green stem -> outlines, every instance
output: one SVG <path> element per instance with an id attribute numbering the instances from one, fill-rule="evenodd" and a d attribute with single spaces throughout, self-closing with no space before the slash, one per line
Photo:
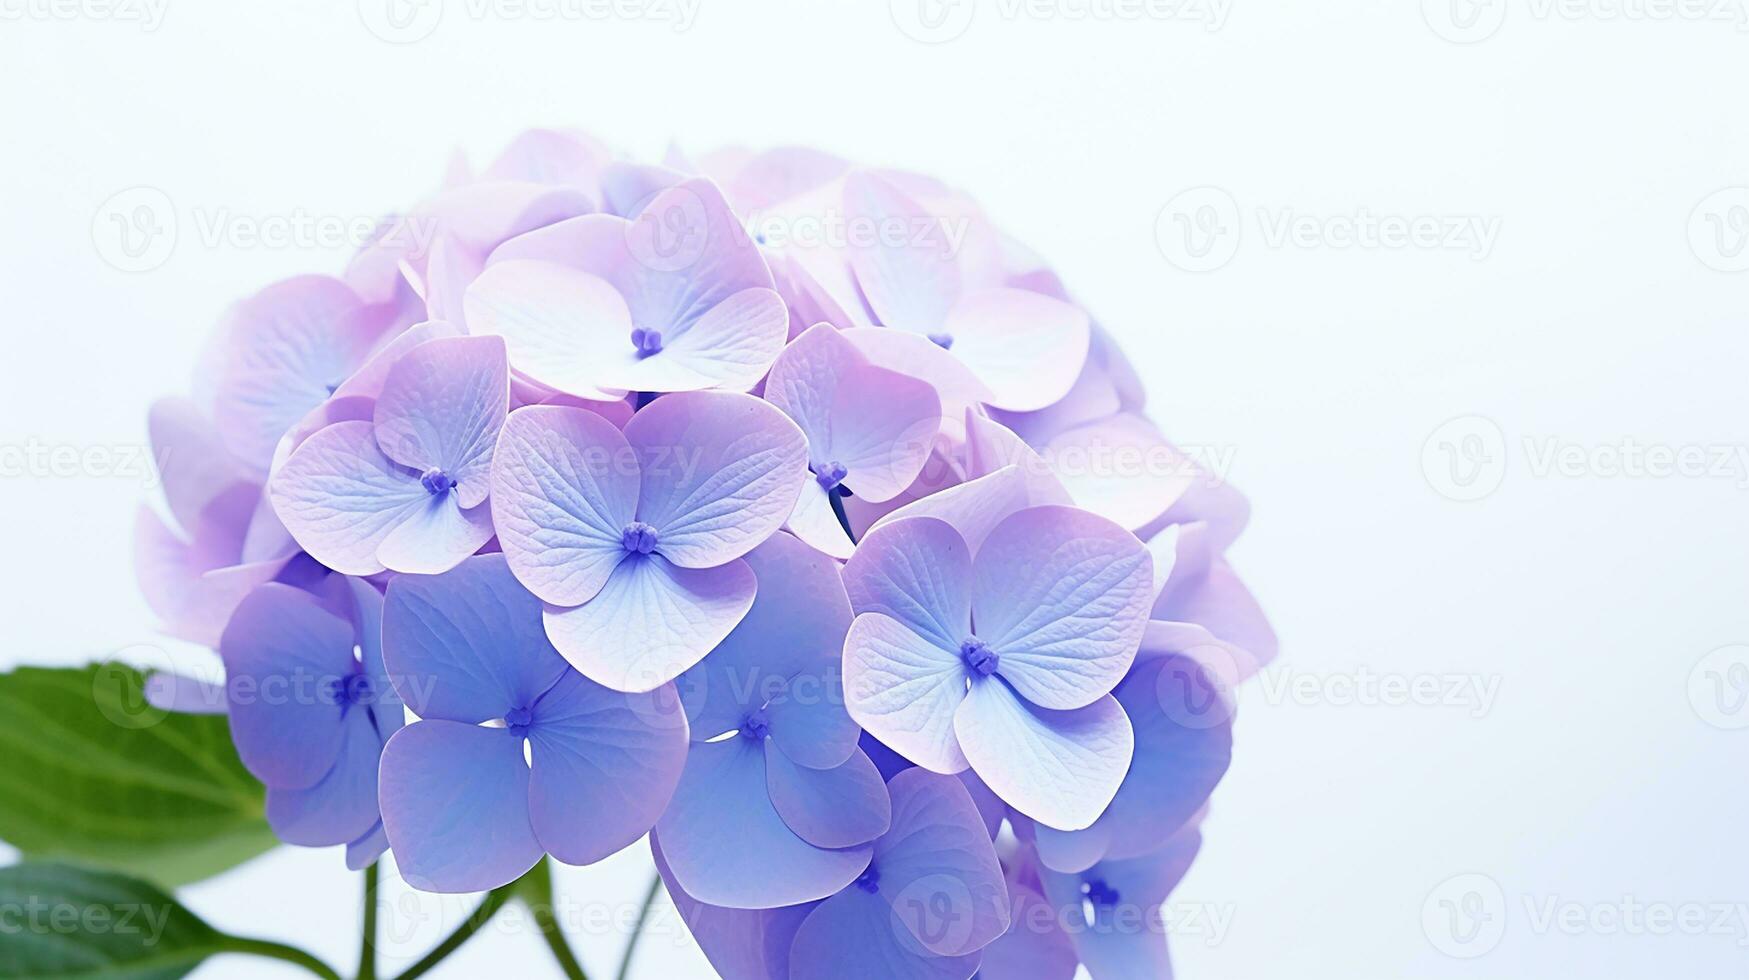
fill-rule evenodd
<path id="1" fill-rule="evenodd" d="M 567 980 L 588 980 L 586 973 L 570 947 L 555 914 L 553 890 L 549 860 L 544 859 L 520 880 L 520 898 L 529 909 L 542 936 Z"/>
<path id="2" fill-rule="evenodd" d="M 378 903 L 379 865 L 374 862 L 364 870 L 364 913 L 359 964 L 357 971 L 357 980 L 376 980 L 377 968 L 376 946 L 378 937 Z"/>
<path id="3" fill-rule="evenodd" d="M 490 891 L 472 915 L 414 965 L 399 975 L 395 980 L 412 980 L 428 972 L 462 945 L 489 922 L 516 894 L 520 882 L 514 882 Z"/>
<path id="4" fill-rule="evenodd" d="M 340 976 L 334 969 L 304 950 L 270 941 L 231 936 L 225 936 L 223 942 L 223 949 L 229 952 L 280 960 L 300 966 L 324 980 L 341 980 Z"/>
<path id="5" fill-rule="evenodd" d="M 662 885 L 661 877 L 655 876 L 648 887 L 632 932 L 628 939 L 615 980 L 627 980 L 644 927 L 647 921 L 655 899 Z"/>

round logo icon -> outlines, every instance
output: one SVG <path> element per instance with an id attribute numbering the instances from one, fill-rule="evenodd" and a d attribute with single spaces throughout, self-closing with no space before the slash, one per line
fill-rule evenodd
<path id="1" fill-rule="evenodd" d="M 160 647 L 148 644 L 136 644 L 116 651 L 111 658 L 97 667 L 92 680 L 92 698 L 100 713 L 113 724 L 126 729 L 143 729 L 157 725 L 172 711 L 191 713 L 223 713 L 226 709 L 224 681 L 221 669 L 214 663 L 196 663 L 194 658 L 176 656 Z"/>
<path id="2" fill-rule="evenodd" d="M 416 43 L 430 36 L 438 27 L 443 15 L 443 0 L 358 0 L 358 11 L 363 24 L 373 35 L 386 42 L 398 44 Z"/>
<path id="3" fill-rule="evenodd" d="M 939 956 L 954 956 L 964 954 L 975 924 L 974 900 L 970 890 L 963 881 L 953 875 L 937 873 L 923 876 L 899 889 L 893 900 L 894 927 L 903 945 L 920 944 L 927 953 Z"/>
<path id="4" fill-rule="evenodd" d="M 1443 954 L 1456 958 L 1467 959 L 1482 956 L 1496 948 L 1503 937 L 1506 923 L 1506 905 L 1503 889 L 1492 877 L 1477 873 L 1465 873 L 1448 878 L 1431 890 L 1424 902 L 1422 913 L 1423 930 L 1430 943 Z"/>
<path id="5" fill-rule="evenodd" d="M 173 202 L 165 192 L 155 187 L 138 186 L 115 193 L 100 205 L 92 220 L 91 233 L 98 254 L 107 263 L 120 271 L 133 273 L 150 271 L 163 265 L 173 254 L 177 239 L 177 218 Z"/>
<path id="6" fill-rule="evenodd" d="M 1163 713 L 1180 727 L 1191 730 L 1207 730 L 1229 723 L 1236 713 L 1242 674 L 1240 660 L 1229 646 L 1212 640 L 1188 646 L 1181 654 L 1164 659 L 1155 678 L 1155 695 Z"/>
<path id="7" fill-rule="evenodd" d="M 1441 495 L 1451 500 L 1465 502 L 1480 500 L 1494 492 L 1503 482 L 1507 466 L 1505 436 L 1499 426 L 1490 419 L 1480 416 L 1465 416 L 1450 420 L 1437 428 L 1424 443 L 1421 461 L 1424 476 L 1431 487 Z"/>
<path id="8" fill-rule="evenodd" d="M 1731 187 L 1714 192 L 1698 204 L 1689 217 L 1687 231 L 1691 251 L 1707 267 L 1721 272 L 1734 273 L 1749 270 L 1749 187 Z"/>
<path id="9" fill-rule="evenodd" d="M 1749 645 L 1731 645 L 1714 650 L 1701 659 L 1690 672 L 1687 686 L 1690 703 L 1697 715 L 1708 724 L 1723 730 L 1740 730 L 1749 727 Z"/>
<path id="10" fill-rule="evenodd" d="M 1157 215 L 1155 226 L 1156 245 L 1169 263 L 1182 270 L 1192 272 L 1210 272 L 1225 266 L 1236 254 L 1242 237 L 1238 204 L 1230 194 L 1218 187 L 1206 186 L 1185 190 L 1170 200 Z"/>
<path id="11" fill-rule="evenodd" d="M 975 16 L 977 0 L 889 0 L 891 17 L 901 32 L 916 41 L 928 44 L 939 44 L 955 40 L 968 30 Z"/>
<path id="12" fill-rule="evenodd" d="M 641 209 L 625 231 L 627 247 L 633 258 L 647 268 L 659 273 L 676 273 L 691 267 L 703 257 L 709 245 L 712 231 L 705 202 L 698 193 L 683 185 L 660 191 Z"/>
<path id="13" fill-rule="evenodd" d="M 1425 21 L 1438 36 L 1452 43 L 1471 44 L 1487 40 L 1500 30 L 1506 19 L 1506 0 L 1422 0 L 1422 13 Z"/>

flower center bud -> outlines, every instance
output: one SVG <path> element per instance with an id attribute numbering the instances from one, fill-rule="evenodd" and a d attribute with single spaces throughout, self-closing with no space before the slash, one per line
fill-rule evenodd
<path id="1" fill-rule="evenodd" d="M 938 346 L 944 349 L 950 349 L 953 345 L 954 339 L 952 335 L 944 332 L 928 333 L 927 338 Z"/>
<path id="2" fill-rule="evenodd" d="M 877 870 L 871 865 L 854 883 L 857 887 L 871 894 L 878 893 L 879 889 L 880 876 Z"/>
<path id="3" fill-rule="evenodd" d="M 659 538 L 657 530 L 649 524 L 639 521 L 632 521 L 626 525 L 622 531 L 622 545 L 625 551 L 642 555 L 650 554 L 655 548 Z"/>
<path id="4" fill-rule="evenodd" d="M 424 472 L 421 477 L 421 482 L 424 488 L 432 495 L 439 496 L 449 493 L 457 485 L 455 480 L 441 469 L 434 467 Z"/>
<path id="5" fill-rule="evenodd" d="M 339 695 L 342 702 L 348 705 L 354 705 L 364 703 L 370 699 L 373 693 L 373 684 L 368 676 L 361 672 L 349 675 L 341 683 Z"/>
<path id="6" fill-rule="evenodd" d="M 847 475 L 847 468 L 841 463 L 835 460 L 815 469 L 815 479 L 822 488 L 829 492 L 837 488 Z"/>
<path id="7" fill-rule="evenodd" d="M 1110 908 L 1116 905 L 1121 899 L 1121 894 L 1101 879 L 1093 879 L 1084 883 L 1081 890 L 1086 899 L 1095 907 Z"/>
<path id="8" fill-rule="evenodd" d="M 517 738 L 526 738 L 533 714 L 526 708 L 519 707 L 511 710 L 504 717 L 506 729 L 511 735 Z"/>
<path id="9" fill-rule="evenodd" d="M 631 341 L 640 358 L 649 356 L 659 352 L 663 349 L 661 331 L 653 329 L 637 328 L 631 332 Z"/>
<path id="10" fill-rule="evenodd" d="M 968 670 L 981 677 L 987 677 L 996 672 L 999 665 L 999 655 L 993 651 L 981 640 L 974 636 L 962 641 L 960 648 L 960 655 Z"/>
<path id="11" fill-rule="evenodd" d="M 762 707 L 748 715 L 741 724 L 739 731 L 741 736 L 757 742 L 762 741 L 769 737 L 770 727 L 769 719 Z"/>

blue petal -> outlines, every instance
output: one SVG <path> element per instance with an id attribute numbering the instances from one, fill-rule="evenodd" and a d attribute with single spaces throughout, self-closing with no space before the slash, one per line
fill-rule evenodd
<path id="1" fill-rule="evenodd" d="M 566 664 L 547 640 L 542 624 L 542 604 L 514 579 L 502 554 L 473 557 L 442 576 L 396 576 L 387 592 L 384 614 L 384 660 L 398 695 L 420 717 L 474 723 L 503 718 L 510 710 L 531 708 L 538 697 L 552 687 L 567 671 Z"/>
<path id="2" fill-rule="evenodd" d="M 653 835 L 651 842 L 654 861 L 672 902 L 694 939 L 722 980 L 790 980 L 790 951 L 795 933 L 815 905 L 811 903 L 773 909 L 755 910 L 732 909 L 704 904 L 687 894 L 674 877 L 657 839 Z"/>
<path id="3" fill-rule="evenodd" d="M 342 705 L 328 692 L 332 685 L 353 673 L 354 628 L 321 608 L 311 595 L 290 587 L 271 583 L 258 587 L 243 600 L 220 641 L 220 653 L 226 665 L 232 735 L 244 764 L 265 784 L 286 789 L 305 789 L 317 784 L 333 766 L 342 745 Z"/>
<path id="4" fill-rule="evenodd" d="M 402 877 L 416 889 L 437 892 L 467 892 L 488 890 L 516 880 L 543 857 L 529 817 L 529 769 L 523 758 L 523 742 L 506 731 L 447 721 L 420 721 L 397 732 L 384 749 L 380 771 L 380 799 L 383 823 Z"/>
<path id="5" fill-rule="evenodd" d="M 557 859 L 573 865 L 592 864 L 626 847 L 648 833 L 669 802 L 685 765 L 689 733 L 671 688 L 645 694 L 629 694 L 608 690 L 572 671 L 538 702 L 528 731 L 532 759 L 529 808 L 532 825 L 543 847 Z"/>
<path id="6" fill-rule="evenodd" d="M 869 532 L 845 567 L 843 581 L 856 614 L 883 613 L 947 650 L 956 650 L 971 632 L 971 604 L 969 588 L 972 566 L 971 555 L 963 539 L 951 525 L 933 518 L 914 518 L 883 525 Z"/>
<path id="7" fill-rule="evenodd" d="M 871 868 L 879 874 L 879 890 L 921 945 L 938 956 L 958 956 L 982 949 L 1010 926 L 1008 893 L 996 853 L 973 801 L 962 784 L 954 778 L 914 769 L 898 774 L 889 785 L 892 803 L 891 830 L 877 842 Z"/>
<path id="8" fill-rule="evenodd" d="M 765 753 L 760 744 L 738 735 L 722 742 L 694 744 L 677 792 L 656 831 L 675 878 L 687 892 L 706 904 L 737 908 L 770 908 L 818 900 L 849 886 L 866 868 L 872 850 L 866 846 L 841 850 L 821 849 L 808 844 L 784 823 L 768 795 Z"/>
<path id="9" fill-rule="evenodd" d="M 298 790 L 267 789 L 266 817 L 276 836 L 287 844 L 316 847 L 343 844 L 359 838 L 378 822 L 377 786 L 378 764 L 383 742 L 365 709 L 353 707 L 343 723 L 344 741 L 335 765 L 323 779 L 310 788 Z"/>
<path id="10" fill-rule="evenodd" d="M 862 752 L 854 750 L 847 761 L 832 770 L 803 767 L 792 761 L 775 745 L 768 741 L 766 749 L 768 789 L 774 807 L 790 829 L 812 845 L 827 848 L 851 847 L 871 841 L 888 830 L 891 814 L 888 792 L 879 772 Z"/>
<path id="11" fill-rule="evenodd" d="M 981 958 L 978 952 L 950 957 L 934 955 L 921 946 L 882 895 L 853 887 L 818 905 L 801 925 L 792 944 L 790 980 L 967 980 L 976 973 Z"/>

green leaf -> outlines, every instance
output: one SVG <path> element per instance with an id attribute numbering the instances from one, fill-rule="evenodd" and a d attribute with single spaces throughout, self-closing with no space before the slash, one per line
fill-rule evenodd
<path id="1" fill-rule="evenodd" d="M 166 713 L 144 701 L 141 673 L 126 665 L 110 663 L 77 668 L 18 668 L 0 677 L 0 787 L 0 837 L 31 858 L 52 858 L 119 869 L 171 888 L 215 874 L 273 847 L 276 842 L 264 819 L 264 788 L 245 770 L 234 749 L 225 716 Z"/>
<path id="2" fill-rule="evenodd" d="M 62 865 L 29 863 L 0 869 L 0 976 L 49 980 L 174 980 L 185 975 L 209 956 L 226 950 L 229 939 L 151 884 L 119 875 Z"/>

